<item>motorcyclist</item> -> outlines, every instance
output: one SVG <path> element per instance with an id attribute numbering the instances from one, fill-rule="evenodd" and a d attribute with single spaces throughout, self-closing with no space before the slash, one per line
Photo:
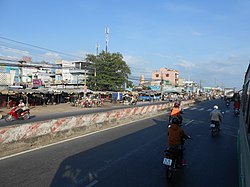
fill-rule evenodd
<path id="1" fill-rule="evenodd" d="M 179 120 L 180 125 L 182 123 L 182 119 L 183 119 L 181 115 L 182 112 L 181 111 L 179 107 L 180 106 L 179 102 L 175 102 L 174 105 L 174 106 L 171 111 L 170 114 L 169 118 L 169 122 L 170 124 L 173 117 L 177 117 Z"/>
<path id="2" fill-rule="evenodd" d="M 22 113 L 22 111 L 26 110 L 26 106 L 23 101 L 24 100 L 20 100 L 18 105 L 18 109 L 16 111 L 17 114 L 20 118 L 20 114 Z"/>
<path id="3" fill-rule="evenodd" d="M 130 102 L 131 105 L 136 105 L 136 103 L 137 101 L 135 96 L 133 95 L 131 98 L 131 102 L 130 100 L 131 104 Z"/>
<path id="4" fill-rule="evenodd" d="M 213 108 L 215 108 L 210 112 L 211 122 L 212 123 L 216 125 L 217 125 L 217 126 L 219 129 L 220 131 L 220 124 L 222 120 L 223 115 L 222 114 L 220 111 L 218 106 L 216 105 L 215 104 Z"/>
<path id="5" fill-rule="evenodd" d="M 173 117 L 171 121 L 171 123 L 168 127 L 168 145 L 170 148 L 171 149 L 179 152 L 179 156 L 178 161 L 179 164 L 184 165 L 186 164 L 185 160 L 183 158 L 183 144 L 185 139 L 191 139 L 191 137 L 187 135 L 184 131 L 180 126 L 180 122 L 179 118 L 175 117 Z"/>
<path id="6" fill-rule="evenodd" d="M 240 102 L 236 99 L 234 103 L 234 110 L 239 110 L 240 108 Z"/>

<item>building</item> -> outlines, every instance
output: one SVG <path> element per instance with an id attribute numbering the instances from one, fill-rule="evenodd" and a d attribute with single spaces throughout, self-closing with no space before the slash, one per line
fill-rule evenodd
<path id="1" fill-rule="evenodd" d="M 60 60 L 61 61 L 56 61 L 56 65 L 59 67 L 55 70 L 55 84 L 61 85 L 62 84 L 73 84 L 74 82 L 74 75 L 70 73 L 70 69 L 72 69 L 76 66 L 75 65 L 72 61 Z"/>
<path id="2" fill-rule="evenodd" d="M 147 87 L 151 86 L 151 82 L 147 80 L 146 80 L 144 75 L 142 75 L 140 76 L 139 85 L 140 87 L 144 86 Z"/>
<path id="3" fill-rule="evenodd" d="M 139 85 L 144 85 L 146 83 L 144 75 L 141 75 L 140 78 Z"/>
<path id="4" fill-rule="evenodd" d="M 12 67 L 14 68 L 10 67 L 0 66 L 0 85 L 7 86 L 12 86 L 18 78 L 17 76 L 18 68 L 16 67 Z"/>
<path id="5" fill-rule="evenodd" d="M 73 62 L 74 66 L 74 67 L 69 69 L 69 73 L 73 75 L 72 83 L 75 84 L 83 84 L 85 85 L 89 71 L 89 68 L 91 64 L 91 62 L 81 61 L 75 61 L 77 62 Z"/>
<path id="6" fill-rule="evenodd" d="M 152 72 L 152 78 L 151 85 L 160 85 L 160 84 L 173 86 L 178 87 L 179 83 L 179 72 L 176 70 L 165 68 L 160 68 L 159 72 L 158 70 Z"/>
<path id="7" fill-rule="evenodd" d="M 63 72 L 62 74 L 63 70 L 63 61 L 61 60 L 55 62 L 55 64 L 59 67 L 55 69 L 55 84 L 61 84 L 63 80 Z"/>
<path id="8" fill-rule="evenodd" d="M 197 93 L 199 88 L 198 89 L 199 85 L 193 81 L 185 81 L 185 84 L 184 91 L 190 95 Z"/>
<path id="9" fill-rule="evenodd" d="M 37 63 L 33 63 L 32 66 L 29 62 L 25 64 L 29 67 L 25 67 L 27 66 L 22 67 L 21 72 L 19 69 L 19 75 L 20 79 L 19 83 L 15 83 L 17 84 L 24 85 L 28 87 L 35 87 L 40 86 L 50 87 L 51 84 L 54 84 L 55 80 L 55 70 L 53 67 L 54 64 L 49 63 L 44 61 L 41 62 Z M 38 80 L 40 82 L 38 86 L 37 84 Z M 36 82 L 34 86 L 34 81 Z M 29 64 L 31 65 L 30 67 Z"/>
<path id="10" fill-rule="evenodd" d="M 178 86 L 184 88 L 185 86 L 185 79 L 183 78 L 179 78 L 179 82 Z"/>

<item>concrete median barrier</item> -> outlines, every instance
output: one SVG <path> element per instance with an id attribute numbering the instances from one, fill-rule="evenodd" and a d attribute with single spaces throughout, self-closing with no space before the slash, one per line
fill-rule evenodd
<path id="1" fill-rule="evenodd" d="M 23 125 L 4 127 L 0 128 L 0 157 L 4 156 L 21 151 L 41 146 L 59 141 L 65 139 L 95 131 L 118 125 L 135 121 L 135 120 L 144 119 L 148 117 L 160 114 L 166 113 L 167 108 L 172 107 L 172 103 L 165 103 L 161 104 L 155 105 L 140 106 L 132 108 L 127 108 L 98 113 L 89 114 L 78 116 L 74 116 L 57 119 L 31 123 L 21 124 Z M 195 102 L 193 101 L 184 101 L 181 105 L 185 105 Z"/>

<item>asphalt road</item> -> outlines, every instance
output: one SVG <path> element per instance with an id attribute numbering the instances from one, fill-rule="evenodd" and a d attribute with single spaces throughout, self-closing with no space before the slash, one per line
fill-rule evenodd
<path id="1" fill-rule="evenodd" d="M 184 168 L 177 171 L 171 183 L 166 180 L 162 162 L 164 155 L 163 150 L 165 149 L 167 140 L 167 115 L 163 115 L 129 124 L 66 142 L 28 153 L 6 159 L 0 161 L 0 182 L 1 186 L 61 186 L 59 187 L 68 186 L 123 187 L 131 186 L 134 187 L 163 187 L 167 186 L 176 187 L 238 187 L 238 172 L 236 146 L 236 139 L 238 124 L 238 118 L 233 116 L 232 109 L 225 108 L 224 101 L 219 100 L 206 101 L 186 109 L 183 115 L 183 128 L 188 134 L 192 136 L 193 140 L 187 141 L 185 145 L 186 148 L 185 155 L 188 165 Z M 216 137 L 212 137 L 209 130 L 209 113 L 212 107 L 216 102 L 225 113 L 221 133 Z"/>
<path id="2" fill-rule="evenodd" d="M 115 105 L 111 106 L 111 105 L 107 107 L 93 108 L 79 108 L 79 110 L 75 111 L 75 109 L 71 111 L 70 110 L 66 110 L 62 112 L 60 109 L 60 111 L 56 111 L 55 109 L 48 107 L 46 109 L 51 112 L 50 113 L 46 112 L 46 114 L 40 113 L 42 114 L 33 114 L 31 108 L 31 114 L 30 119 L 26 120 L 15 120 L 10 122 L 6 122 L 4 119 L 0 119 L 0 126 L 2 127 L 11 126 L 28 123 L 43 121 L 48 120 L 56 119 L 65 117 L 76 116 L 94 113 L 100 112 L 104 112 L 116 109 L 120 109 L 125 108 L 135 107 L 135 106 L 127 105 Z M 168 103 L 165 101 L 163 102 L 156 102 L 152 103 L 148 102 L 138 102 L 136 106 L 137 106 L 153 105 L 152 104 L 156 105 L 164 103 Z M 57 105 L 60 106 L 60 105 L 61 104 Z"/>

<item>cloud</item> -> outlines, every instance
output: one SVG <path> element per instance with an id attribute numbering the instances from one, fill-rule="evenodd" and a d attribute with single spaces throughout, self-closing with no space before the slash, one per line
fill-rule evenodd
<path id="1" fill-rule="evenodd" d="M 164 3 L 164 6 L 168 11 L 180 13 L 197 13 L 201 12 L 201 10 L 193 6 L 188 5 L 181 3 L 183 4 L 172 3 L 166 2 L 168 3 Z"/>
<path id="2" fill-rule="evenodd" d="M 42 55 L 41 55 L 44 59 L 45 60 L 50 61 L 61 60 L 62 59 L 60 55 L 58 53 L 48 52 L 46 53 Z"/>
<path id="3" fill-rule="evenodd" d="M 142 75 L 144 75 L 146 77 L 151 77 L 152 70 L 150 66 L 150 62 L 146 61 L 145 59 L 141 57 L 128 55 L 124 55 L 124 60 L 128 65 L 131 69 L 131 74 L 135 76 L 140 77 Z"/>
<path id="4" fill-rule="evenodd" d="M 176 62 L 175 65 L 185 68 L 195 68 L 198 66 L 193 63 L 183 59 L 179 59 L 181 60 L 178 60 L 177 64 Z"/>
<path id="5" fill-rule="evenodd" d="M 192 35 L 197 36 L 201 36 L 202 34 L 200 32 L 194 31 L 193 30 Z"/>
<path id="6" fill-rule="evenodd" d="M 31 56 L 29 52 L 24 50 L 21 50 L 13 48 L 7 47 L 2 45 L 1 47 L 0 45 L 0 52 L 4 54 L 6 57 L 7 55 L 14 56 Z"/>
<path id="7" fill-rule="evenodd" d="M 189 63 L 185 61 L 183 63 L 179 63 L 180 67 L 190 67 L 189 71 L 185 72 L 185 68 L 182 72 L 185 76 L 186 74 L 185 78 L 189 76 L 187 74 L 191 75 L 190 76 L 191 80 L 198 82 L 202 81 L 204 86 L 212 86 L 231 87 L 235 87 L 238 89 L 242 88 L 244 74 L 248 66 L 248 57 L 244 58 L 241 56 L 233 55 L 229 55 L 228 57 L 216 59 L 211 59 L 206 62 Z"/>
<path id="8" fill-rule="evenodd" d="M 197 84 L 201 82 L 203 86 L 212 86 L 231 87 L 235 87 L 239 90 L 242 86 L 243 82 L 243 78 L 249 62 L 249 58 L 246 56 L 231 54 L 223 58 L 219 58 L 209 59 L 206 61 L 194 61 L 186 60 L 185 58 L 181 57 L 176 58 L 174 63 L 175 69 L 179 71 L 179 77 L 188 80 L 194 80 Z"/>
<path id="9" fill-rule="evenodd" d="M 156 53 L 152 55 L 163 58 L 173 59 L 173 57 L 169 55 L 162 54 L 158 53 Z"/>
<path id="10" fill-rule="evenodd" d="M 82 57 L 82 59 L 85 59 L 87 54 L 93 54 L 93 52 L 83 51 L 78 51 L 73 54 L 76 56 Z"/>
<path id="11" fill-rule="evenodd" d="M 16 57 L 17 56 L 12 56 L 8 55 L 0 54 L 0 58 L 8 60 L 16 60 L 17 61 L 21 59 Z"/>

